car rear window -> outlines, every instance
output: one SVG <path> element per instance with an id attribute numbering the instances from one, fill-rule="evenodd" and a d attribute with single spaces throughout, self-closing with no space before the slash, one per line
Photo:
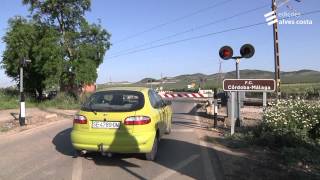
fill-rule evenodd
<path id="1" fill-rule="evenodd" d="M 90 96 L 90 97 L 86 103 L 82 106 L 82 110 L 90 111 L 105 112 L 122 112 L 135 111 L 141 109 L 144 105 L 144 97 L 142 93 L 140 92 L 135 91 L 117 90 L 113 90 L 111 91 L 103 91 L 97 92 Z"/>

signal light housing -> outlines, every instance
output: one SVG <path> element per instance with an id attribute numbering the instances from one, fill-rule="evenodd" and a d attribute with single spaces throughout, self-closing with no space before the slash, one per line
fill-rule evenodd
<path id="1" fill-rule="evenodd" d="M 223 47 L 219 50 L 219 54 L 222 59 L 225 60 L 231 59 L 233 56 L 233 49 L 229 46 L 225 46 Z"/>
<path id="2" fill-rule="evenodd" d="M 254 47 L 250 44 L 246 44 L 242 46 L 240 50 L 240 53 L 243 58 L 250 58 L 254 55 L 255 51 Z"/>

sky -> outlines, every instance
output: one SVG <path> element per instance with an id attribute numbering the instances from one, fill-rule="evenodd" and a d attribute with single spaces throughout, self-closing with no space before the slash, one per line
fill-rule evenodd
<path id="1" fill-rule="evenodd" d="M 91 11 L 86 13 L 86 17 L 90 23 L 96 23 L 100 21 L 102 26 L 112 35 L 111 40 L 112 45 L 105 55 L 104 61 L 99 68 L 97 83 L 126 81 L 135 82 L 147 77 L 157 78 L 174 76 L 184 74 L 200 73 L 209 74 L 218 73 L 220 58 L 218 54 L 220 47 L 227 45 L 232 47 L 235 55 L 239 55 L 239 49 L 244 44 L 249 43 L 255 46 L 255 55 L 249 59 L 242 59 L 240 63 L 240 69 L 256 69 L 274 71 L 273 36 L 272 26 L 265 24 L 245 29 L 230 31 L 200 38 L 129 54 L 125 55 L 122 51 L 132 48 L 181 32 L 194 28 L 194 30 L 177 36 L 150 44 L 146 48 L 201 35 L 218 32 L 265 21 L 264 14 L 271 12 L 271 0 L 139 0 L 92 0 Z M 318 43 L 320 39 L 320 13 L 292 19 L 299 20 L 312 21 L 312 24 L 295 25 L 279 24 L 280 57 L 281 71 L 291 71 L 303 69 L 320 70 L 318 54 L 320 47 Z M 8 19 L 16 15 L 29 16 L 28 6 L 22 5 L 22 0 L 2 0 L 0 8 L 0 38 L 0 60 L 5 49 L 5 44 L 2 39 L 8 29 Z M 280 7 L 278 13 L 286 14 L 294 12 L 301 13 L 320 10 L 320 0 L 303 0 L 299 3 L 291 0 L 289 8 L 285 6 Z M 253 12 L 222 21 L 200 29 L 196 27 L 223 19 L 245 11 L 260 7 L 265 5 L 265 7 Z M 0 69 L 0 87 L 5 87 L 14 84 L 11 79 L 6 76 L 3 69 Z M 226 72 L 235 70 L 235 62 L 232 60 L 222 61 L 222 71 Z M 218 3 L 223 3 L 219 6 L 212 7 Z M 118 53 L 121 56 L 115 57 Z"/>

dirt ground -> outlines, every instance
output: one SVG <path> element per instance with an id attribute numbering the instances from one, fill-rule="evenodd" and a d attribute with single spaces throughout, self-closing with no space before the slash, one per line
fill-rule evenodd
<path id="1" fill-rule="evenodd" d="M 14 133 L 22 131 L 38 126 L 46 124 L 51 122 L 58 121 L 63 119 L 68 118 L 72 119 L 74 115 L 75 115 L 77 111 L 75 110 L 66 110 L 50 108 L 46 109 L 34 108 L 27 108 L 26 111 L 26 126 L 22 127 L 19 126 L 19 109 L 0 110 L 0 134 L 7 133 Z"/>

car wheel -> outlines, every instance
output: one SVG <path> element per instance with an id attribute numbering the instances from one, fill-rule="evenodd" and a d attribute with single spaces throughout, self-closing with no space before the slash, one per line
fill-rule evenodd
<path id="1" fill-rule="evenodd" d="M 82 150 L 75 150 L 74 153 L 74 157 L 82 157 L 83 155 L 84 154 L 80 151 Z"/>
<path id="2" fill-rule="evenodd" d="M 157 135 L 154 140 L 153 146 L 151 152 L 145 154 L 146 158 L 146 160 L 153 161 L 155 160 L 158 149 L 158 147 L 159 139 Z"/>

